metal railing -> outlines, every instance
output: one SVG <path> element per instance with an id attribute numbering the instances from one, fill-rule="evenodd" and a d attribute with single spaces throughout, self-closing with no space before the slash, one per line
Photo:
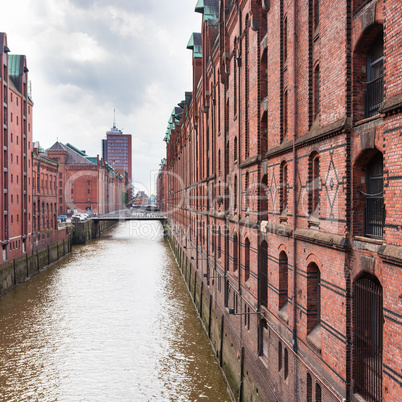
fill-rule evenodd
<path id="1" fill-rule="evenodd" d="M 383 76 L 381 76 L 374 80 L 367 83 L 366 91 L 365 96 L 365 118 L 371 117 L 377 114 L 380 107 L 383 101 Z"/>

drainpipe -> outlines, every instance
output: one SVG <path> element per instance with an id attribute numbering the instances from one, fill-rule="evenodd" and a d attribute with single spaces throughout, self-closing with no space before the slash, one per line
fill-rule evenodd
<path id="1" fill-rule="evenodd" d="M 297 354 L 297 308 L 296 304 L 297 298 L 297 276 L 296 271 L 297 267 L 296 258 L 297 250 L 295 233 L 296 229 L 297 211 L 297 171 L 296 148 L 295 144 L 297 136 L 297 131 L 296 127 L 297 123 L 297 84 L 296 79 L 297 75 L 296 71 L 297 61 L 296 63 L 297 47 L 297 0 L 293 2 L 294 11 L 293 30 L 293 103 L 294 107 L 293 116 L 293 229 L 292 233 L 293 237 L 293 266 L 294 264 L 293 273 L 293 349 Z"/>
<path id="2" fill-rule="evenodd" d="M 237 182 L 237 194 L 234 196 L 237 197 L 238 216 L 239 218 L 242 206 L 241 199 L 241 189 L 242 187 L 240 167 L 241 143 L 241 121 L 240 117 L 241 97 L 241 64 L 242 48 L 241 44 L 242 26 L 242 17 L 240 5 L 238 0 L 237 0 L 239 33 L 238 48 L 237 68 L 238 72 L 238 94 L 237 98 L 238 103 L 237 110 L 238 130 L 237 143 L 237 167 L 238 165 L 237 174 L 238 179 Z M 241 294 L 241 281 L 240 264 L 241 252 L 240 221 L 237 226 L 238 228 L 238 250 L 237 254 L 238 268 L 238 283 L 239 297 Z"/>

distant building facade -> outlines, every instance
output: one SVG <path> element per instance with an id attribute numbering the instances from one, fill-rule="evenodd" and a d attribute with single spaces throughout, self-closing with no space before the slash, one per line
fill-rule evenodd
<path id="1" fill-rule="evenodd" d="M 114 122 L 112 129 L 106 132 L 106 140 L 102 140 L 102 153 L 104 160 L 108 162 L 117 172 L 123 175 L 127 174 L 128 183 L 132 182 L 132 134 L 123 134 L 123 132 L 117 128 Z"/>
<path id="2" fill-rule="evenodd" d="M 58 241 L 58 224 L 57 220 L 58 210 L 57 204 L 58 178 L 58 163 L 44 156 L 45 152 L 40 146 L 39 142 L 34 142 L 33 148 L 32 191 L 33 202 L 32 205 L 32 239 L 33 249 L 41 249 L 48 245 L 53 244 Z"/>
<path id="3" fill-rule="evenodd" d="M 98 157 L 88 157 L 85 152 L 78 149 L 70 144 L 63 144 L 57 141 L 53 146 L 49 148 L 46 152 L 47 157 L 59 163 L 58 178 L 58 196 L 59 214 L 71 215 L 75 212 L 93 214 L 97 215 L 111 212 L 123 208 L 124 182 L 124 177 L 106 162 Z"/>

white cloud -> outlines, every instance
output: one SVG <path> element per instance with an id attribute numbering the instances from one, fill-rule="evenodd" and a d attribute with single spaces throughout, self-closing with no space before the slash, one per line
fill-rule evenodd
<path id="1" fill-rule="evenodd" d="M 95 156 L 101 153 L 101 140 L 112 125 L 114 107 L 118 127 L 127 133 L 133 134 L 133 177 L 140 182 L 149 182 L 150 171 L 158 169 L 160 160 L 165 156 L 165 144 L 162 140 L 166 131 L 167 121 L 174 106 L 184 98 L 184 92 L 191 89 L 191 52 L 185 48 L 192 31 L 200 31 L 201 16 L 193 12 L 197 0 L 95 0 L 2 0 L 2 31 L 7 33 L 11 53 L 26 54 L 33 89 L 34 109 L 34 120 L 33 124 L 34 140 L 38 140 L 47 148 L 58 139 L 63 142 L 69 142 Z"/>

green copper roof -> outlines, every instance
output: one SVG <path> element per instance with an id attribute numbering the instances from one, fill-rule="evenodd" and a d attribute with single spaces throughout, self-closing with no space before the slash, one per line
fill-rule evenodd
<path id="1" fill-rule="evenodd" d="M 218 2 L 215 0 L 198 0 L 196 5 L 195 8 L 195 12 L 200 13 L 204 15 L 204 20 L 207 20 L 213 18 L 218 18 L 219 8 Z"/>
<path id="2" fill-rule="evenodd" d="M 199 33 L 192 33 L 192 34 L 189 41 L 187 45 L 187 49 L 193 50 L 195 59 L 196 58 L 201 58 L 202 56 L 202 43 L 201 34 Z"/>
<path id="3" fill-rule="evenodd" d="M 15 86 L 20 93 L 22 91 L 21 84 L 21 80 L 20 78 L 23 73 L 24 60 L 24 56 L 20 55 L 9 55 L 8 63 L 9 69 L 9 76 Z"/>

